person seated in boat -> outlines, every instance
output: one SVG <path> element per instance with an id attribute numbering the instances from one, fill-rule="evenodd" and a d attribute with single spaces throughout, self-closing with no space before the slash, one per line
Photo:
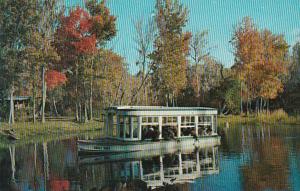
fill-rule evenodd
<path id="1" fill-rule="evenodd" d="M 198 127 L 198 136 L 202 136 L 205 135 L 205 128 L 204 127 L 200 127 L 199 129 Z"/>
<path id="2" fill-rule="evenodd" d="M 142 139 L 142 140 L 147 139 L 158 140 L 159 136 L 159 132 L 157 128 L 155 128 L 152 126 L 148 128 L 143 128 Z"/>
<path id="3" fill-rule="evenodd" d="M 166 140 L 168 140 L 175 139 L 175 135 L 176 135 L 173 127 L 165 126 L 162 128 L 162 137 Z"/>
<path id="4" fill-rule="evenodd" d="M 196 136 L 196 134 L 194 128 L 187 127 L 189 128 L 183 128 L 182 131 L 182 135 L 185 136 Z"/>
<path id="5" fill-rule="evenodd" d="M 209 126 L 206 130 L 206 134 L 208 135 L 212 135 L 212 128 Z"/>

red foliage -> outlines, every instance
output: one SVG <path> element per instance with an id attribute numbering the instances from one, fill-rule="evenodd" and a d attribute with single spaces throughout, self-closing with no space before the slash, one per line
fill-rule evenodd
<path id="1" fill-rule="evenodd" d="M 50 187 L 52 191 L 65 191 L 70 190 L 70 182 L 67 180 L 51 180 L 50 183 Z"/>
<path id="2" fill-rule="evenodd" d="M 50 90 L 54 89 L 54 88 L 64 84 L 67 80 L 66 75 L 55 70 L 51 70 L 47 72 L 45 78 L 47 84 L 47 88 Z"/>
<path id="3" fill-rule="evenodd" d="M 89 13 L 79 7 L 78 6 L 75 10 L 71 11 L 69 16 L 63 17 L 62 16 L 61 22 L 61 26 L 57 31 L 57 35 L 63 45 L 62 49 L 68 49 L 69 54 L 77 55 L 84 54 L 93 54 L 96 50 L 96 36 L 91 32 L 93 24 L 93 20 Z"/>

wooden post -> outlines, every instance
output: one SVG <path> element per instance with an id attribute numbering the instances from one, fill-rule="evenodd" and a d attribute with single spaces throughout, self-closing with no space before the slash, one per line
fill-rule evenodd
<path id="1" fill-rule="evenodd" d="M 211 115 L 211 123 L 212 133 L 216 132 L 215 131 L 214 124 L 214 115 Z"/>
<path id="2" fill-rule="evenodd" d="M 164 173 L 163 162 L 163 158 L 164 157 L 160 156 L 160 178 L 161 182 L 164 182 Z"/>
<path id="3" fill-rule="evenodd" d="M 138 139 L 141 140 L 142 138 L 142 118 L 140 115 L 138 118 Z"/>
<path id="4" fill-rule="evenodd" d="M 160 116 L 158 117 L 159 127 L 159 139 L 162 139 L 162 116 Z"/>
<path id="5" fill-rule="evenodd" d="M 143 180 L 143 169 L 142 162 L 140 159 L 139 164 L 139 171 L 140 179 Z"/>
<path id="6" fill-rule="evenodd" d="M 120 122 L 120 116 L 117 112 L 116 117 L 117 115 L 117 136 L 116 134 L 117 138 L 120 138 L 120 124 L 119 126 Z"/>
<path id="7" fill-rule="evenodd" d="M 201 168 L 200 159 L 199 154 L 199 150 L 197 150 L 196 153 L 196 169 L 198 173 L 200 172 Z"/>
<path id="8" fill-rule="evenodd" d="M 131 116 L 129 116 L 130 124 L 130 138 L 132 141 L 133 137 L 133 120 Z"/>
<path id="9" fill-rule="evenodd" d="M 108 113 L 106 113 L 105 116 L 105 130 L 106 132 L 105 133 L 106 138 L 108 135 L 109 124 Z"/>
<path id="10" fill-rule="evenodd" d="M 196 133 L 195 131 L 197 137 L 198 135 L 198 116 L 197 115 L 193 117 L 195 117 L 195 129 Z"/>
<path id="11" fill-rule="evenodd" d="M 127 138 L 126 137 L 126 127 L 127 129 L 126 124 L 126 120 L 128 119 L 125 119 L 129 116 L 124 115 L 124 123 L 123 130 L 124 134 L 123 135 L 123 139 Z"/>
<path id="12" fill-rule="evenodd" d="M 179 175 L 182 175 L 183 174 L 182 163 L 182 159 L 181 152 L 179 152 L 178 155 L 179 169 Z"/>
<path id="13" fill-rule="evenodd" d="M 178 138 L 181 137 L 181 116 L 177 116 L 177 128 L 178 126 L 177 136 Z"/>

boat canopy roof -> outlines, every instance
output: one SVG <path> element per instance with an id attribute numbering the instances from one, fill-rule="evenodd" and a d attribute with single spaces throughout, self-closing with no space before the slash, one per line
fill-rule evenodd
<path id="1" fill-rule="evenodd" d="M 156 106 L 113 106 L 106 108 L 106 112 L 111 113 L 116 113 L 120 115 L 126 115 L 145 116 L 160 116 L 189 115 L 213 115 L 218 113 L 217 109 L 206 107 L 176 107 Z"/>

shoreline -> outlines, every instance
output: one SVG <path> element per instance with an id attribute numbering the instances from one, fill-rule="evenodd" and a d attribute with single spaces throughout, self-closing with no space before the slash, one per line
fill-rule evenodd
<path id="1" fill-rule="evenodd" d="M 238 115 L 230 115 L 226 116 L 219 116 L 218 119 L 218 126 L 220 127 L 224 127 L 228 125 L 226 124 L 227 122 L 229 126 L 236 125 L 246 124 L 253 125 L 300 125 L 300 116 L 290 116 L 282 118 L 275 118 L 271 116 L 262 116 L 264 117 L 257 115 L 244 116 Z"/>
<path id="2" fill-rule="evenodd" d="M 86 123 L 77 123 L 73 121 L 59 120 L 49 121 L 43 124 L 39 122 L 35 123 L 31 122 L 17 122 L 11 126 L 7 123 L 4 122 L 0 123 L 0 131 L 4 131 L 13 128 L 15 132 L 15 134 L 20 140 L 13 141 L 9 140 L 2 134 L 0 134 L 0 147 L 4 145 L 15 144 L 19 145 L 25 143 L 32 143 L 55 140 L 61 140 L 85 135 L 93 137 L 98 137 L 103 135 L 103 129 L 104 123 L 97 121 L 90 121 Z M 300 125 L 300 116 L 290 116 L 283 118 L 275 119 L 271 116 L 263 118 L 258 115 L 243 116 L 239 115 L 230 115 L 226 116 L 218 116 L 218 128 L 230 127 L 240 125 L 281 125 Z"/>

